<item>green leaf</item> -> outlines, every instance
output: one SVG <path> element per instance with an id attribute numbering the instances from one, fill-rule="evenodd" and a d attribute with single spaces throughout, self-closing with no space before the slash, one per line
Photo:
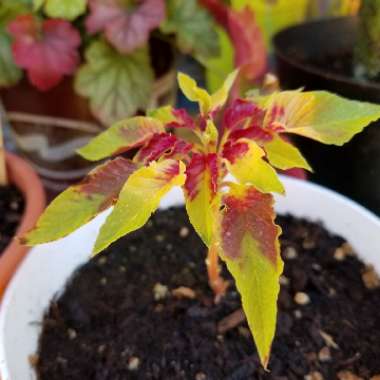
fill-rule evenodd
<path id="1" fill-rule="evenodd" d="M 265 142 L 263 147 L 266 152 L 270 164 L 277 168 L 282 170 L 286 170 L 294 168 L 302 168 L 307 170 L 312 171 L 312 169 L 306 160 L 298 149 L 290 143 L 287 142 L 279 136 L 275 135 L 271 141 Z"/>
<path id="2" fill-rule="evenodd" d="M 15 64 L 13 60 L 12 52 L 11 47 L 11 40 L 9 36 L 4 32 L 0 30 L 0 87 L 11 86 L 15 84 L 20 80 L 22 76 L 22 72 Z"/>
<path id="3" fill-rule="evenodd" d="M 132 118 L 120 121 L 116 123 L 105 131 L 94 138 L 85 146 L 77 151 L 79 154 L 86 159 L 92 161 L 96 161 L 117 154 L 125 152 L 133 148 L 140 146 L 149 139 L 156 133 L 164 132 L 164 128 L 162 124 L 159 120 L 148 117 L 138 116 Z"/>
<path id="4" fill-rule="evenodd" d="M 86 9 L 86 0 L 46 0 L 44 9 L 46 13 L 49 17 L 56 18 L 60 18 L 72 21 L 81 15 L 85 13 Z M 36 1 L 40 3 L 44 0 L 34 0 L 36 6 Z"/>
<path id="5" fill-rule="evenodd" d="M 82 66 L 79 70 L 76 77 L 75 84 L 76 91 L 81 95 L 89 98 L 92 111 L 103 123 L 109 125 L 116 121 L 133 115 L 139 110 L 145 110 L 148 105 L 151 96 L 154 77 L 150 62 L 149 54 L 147 49 L 140 49 L 129 55 L 122 55 L 105 42 L 99 40 L 93 42 L 86 51 L 85 55 L 87 63 Z"/>
<path id="6" fill-rule="evenodd" d="M 234 70 L 234 49 L 230 38 L 226 32 L 221 28 L 217 26 L 216 30 L 219 36 L 220 49 L 220 53 L 218 56 L 209 58 L 203 62 L 206 70 L 206 77 L 207 89 L 211 92 L 218 90 L 223 84 L 224 79 Z"/>
<path id="7" fill-rule="evenodd" d="M 227 101 L 229 94 L 234 83 L 239 72 L 238 70 L 234 70 L 234 71 L 229 74 L 228 74 L 226 78 L 222 84 L 222 86 L 211 95 L 211 106 L 213 110 L 223 106 Z"/>
<path id="8" fill-rule="evenodd" d="M 276 192 L 283 194 L 285 191 L 283 186 L 276 172 L 267 162 L 263 160 L 265 153 L 256 143 L 248 141 L 249 149 L 247 152 L 238 157 L 232 162 L 227 161 L 227 167 L 230 173 L 242 184 L 250 184 L 263 193 Z"/>
<path id="9" fill-rule="evenodd" d="M 181 186 L 185 180 L 184 170 L 185 168 L 183 163 L 173 160 L 167 160 L 159 162 L 153 162 L 147 167 L 142 167 L 129 177 L 121 192 L 118 200 L 112 212 L 108 217 L 101 229 L 94 248 L 94 254 L 98 253 L 107 247 L 113 242 L 125 235 L 143 226 L 147 221 L 153 212 L 158 208 L 161 199 L 173 186 Z"/>
<path id="10" fill-rule="evenodd" d="M 33 7 L 34 11 L 37 11 L 44 5 L 45 1 L 46 0 L 33 0 Z"/>
<path id="11" fill-rule="evenodd" d="M 165 125 L 171 122 L 172 122 L 176 121 L 176 117 L 173 114 L 173 107 L 171 106 L 165 106 L 152 110 L 147 111 L 147 116 L 151 117 L 160 121 Z"/>
<path id="12" fill-rule="evenodd" d="M 219 51 L 218 38 L 213 20 L 206 10 L 201 7 L 196 0 L 167 0 L 167 20 L 162 24 L 160 28 L 163 33 L 171 34 L 175 34 L 178 48 L 185 54 L 191 53 L 204 59 L 210 57 L 218 55 Z"/>
<path id="13" fill-rule="evenodd" d="M 48 242 L 53 241 L 66 236 L 94 218 L 97 214 L 111 206 L 128 178 L 137 168 L 135 164 L 129 160 L 119 157 L 102 165 L 95 169 L 78 185 L 71 187 L 59 195 L 47 208 L 38 221 L 36 227 L 23 238 L 23 242 L 28 245 L 35 245 Z"/>
<path id="14" fill-rule="evenodd" d="M 318 141 L 327 144 L 342 145 L 347 142 L 356 134 L 360 132 L 370 123 L 380 118 L 380 105 L 350 100 L 338 96 L 324 91 L 309 92 L 291 91 L 284 91 L 269 96 L 256 99 L 262 107 L 268 110 L 264 123 L 266 127 L 274 123 L 285 128 L 285 132 L 298 134 Z"/>
<path id="15" fill-rule="evenodd" d="M 280 288 L 279 279 L 283 269 L 283 263 L 281 259 L 278 238 L 281 232 L 280 227 L 276 226 L 274 222 L 275 214 L 273 208 L 273 199 L 271 195 L 258 192 L 252 187 L 235 185 L 223 199 L 225 207 L 221 212 L 216 242 L 221 257 L 226 263 L 228 269 L 234 278 L 238 290 L 241 295 L 243 308 L 247 318 L 248 324 L 253 335 L 262 364 L 267 369 L 272 343 L 275 333 L 277 318 L 277 300 Z"/>
<path id="16" fill-rule="evenodd" d="M 211 97 L 205 89 L 199 87 L 194 79 L 187 75 L 183 73 L 179 72 L 178 75 L 178 83 L 181 90 L 186 97 L 191 101 L 199 103 L 199 107 L 203 115 L 204 114 L 208 113 L 211 108 Z"/>

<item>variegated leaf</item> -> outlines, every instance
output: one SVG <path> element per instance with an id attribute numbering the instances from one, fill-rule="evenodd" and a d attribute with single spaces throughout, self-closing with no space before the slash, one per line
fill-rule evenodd
<path id="1" fill-rule="evenodd" d="M 26 245 L 35 245 L 59 239 L 69 234 L 92 219 L 99 213 L 112 205 L 117 198 L 121 189 L 128 178 L 137 168 L 136 164 L 124 158 L 119 157 L 102 165 L 95 169 L 78 185 L 71 187 L 59 195 L 47 208 L 38 221 L 36 227 L 27 234 L 23 239 Z"/>
<path id="2" fill-rule="evenodd" d="M 275 214 L 273 208 L 273 199 L 271 195 L 260 193 L 252 187 L 236 185 L 223 198 L 224 209 L 220 213 L 216 242 L 221 258 L 225 261 L 228 268 L 235 280 L 238 291 L 241 295 L 243 308 L 247 318 L 248 324 L 252 332 L 262 364 L 267 369 L 272 343 L 275 333 L 277 318 L 277 300 L 279 292 L 279 278 L 283 269 L 283 263 L 280 256 L 279 242 L 278 238 L 281 232 L 280 227 L 276 226 L 274 222 Z"/>
<path id="3" fill-rule="evenodd" d="M 86 159 L 91 161 L 95 161 L 114 155 L 125 152 L 133 148 L 139 147 L 149 140 L 154 134 L 164 132 L 164 127 L 160 121 L 149 117 L 137 116 L 116 123 L 104 132 L 100 134 L 77 152 Z"/>
<path id="4" fill-rule="evenodd" d="M 104 225 L 102 226 L 94 247 L 94 254 L 98 253 L 106 248 L 113 242 L 125 235 L 143 226 L 147 221 L 153 212 L 158 208 L 161 199 L 173 186 L 181 186 L 185 181 L 184 168 L 184 164 L 175 160 L 170 159 L 159 162 L 153 162 L 147 167 L 142 167 L 133 173 L 125 184 L 120 193 L 119 198 L 112 212 L 108 217 Z"/>

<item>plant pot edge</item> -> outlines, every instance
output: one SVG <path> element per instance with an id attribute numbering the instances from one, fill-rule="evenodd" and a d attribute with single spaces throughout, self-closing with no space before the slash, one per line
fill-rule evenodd
<path id="1" fill-rule="evenodd" d="M 5 295 L 3 307 L 0 311 L 0 375 L 3 380 L 23 380 L 27 378 L 35 379 L 35 375 L 27 360 L 28 356 L 36 352 L 39 330 L 35 325 L 31 326 L 30 322 L 39 320 L 53 295 L 60 291 L 63 285 L 76 267 L 86 261 L 89 256 L 96 233 L 107 214 L 106 212 L 84 227 L 69 237 L 57 242 L 37 247 L 33 250 L 33 254 L 29 255 L 12 281 Z M 288 198 L 276 197 L 278 202 L 276 208 L 279 213 L 291 212 L 293 215 L 315 221 L 321 220 L 327 229 L 337 234 L 349 236 L 349 240 L 356 249 L 360 245 L 359 255 L 365 262 L 373 264 L 380 274 L 380 259 L 373 248 L 380 245 L 380 219 L 367 210 L 350 200 L 332 191 L 317 185 L 290 178 L 282 178 L 288 193 Z M 178 189 L 174 189 L 161 203 L 162 208 L 182 204 L 182 192 Z M 32 288 L 24 279 L 29 277 L 33 278 L 34 285 Z M 35 275 L 37 270 L 44 274 L 45 280 Z M 51 289 L 44 288 L 43 281 L 51 287 Z M 80 240 L 83 248 L 77 248 Z M 60 271 L 58 280 L 56 270 Z M 11 342 L 6 348 L 6 342 Z M 10 330 L 7 326 L 14 326 Z M 24 317 L 24 322 L 19 320 Z M 323 202 L 325 207 L 321 206 Z"/>
<path id="2" fill-rule="evenodd" d="M 25 207 L 21 221 L 15 233 L 15 236 L 20 236 L 34 226 L 39 216 L 46 206 L 46 196 L 41 182 L 34 170 L 25 160 L 10 152 L 6 152 L 6 164 L 9 175 L 10 183 L 16 186 L 23 194 L 25 203 Z M 3 252 L 0 258 L 0 300 L 10 280 L 27 253 L 29 248 L 20 244 L 14 237 Z"/>

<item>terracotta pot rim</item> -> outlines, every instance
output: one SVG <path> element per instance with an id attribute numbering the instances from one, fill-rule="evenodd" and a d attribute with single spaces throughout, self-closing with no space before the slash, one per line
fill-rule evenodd
<path id="1" fill-rule="evenodd" d="M 25 207 L 21 221 L 15 233 L 16 237 L 21 235 L 33 227 L 39 216 L 46 206 L 46 196 L 41 181 L 31 165 L 21 158 L 11 152 L 6 152 L 6 164 L 10 183 L 16 186 L 23 194 L 25 203 Z M 20 244 L 16 238 L 14 238 L 5 249 L 0 258 L 0 300 L 8 283 L 27 253 L 29 248 Z"/>

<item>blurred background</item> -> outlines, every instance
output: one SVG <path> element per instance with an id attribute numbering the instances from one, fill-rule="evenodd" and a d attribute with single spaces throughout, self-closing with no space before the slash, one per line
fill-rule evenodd
<path id="1" fill-rule="evenodd" d="M 380 102 L 380 90 L 376 65 L 380 52 L 376 43 L 380 28 L 371 21 L 371 31 L 367 20 L 377 12 L 378 0 L 340 0 L 245 0 L 147 0 L 133 1 L 127 8 L 118 0 L 110 0 L 105 7 L 103 0 L 79 0 L 66 7 L 56 0 L 1 0 L 0 5 L 0 94 L 6 147 L 26 159 L 40 175 L 51 199 L 69 184 L 80 180 L 92 165 L 77 156 L 76 150 L 115 121 L 137 114 L 143 114 L 158 106 L 172 103 L 194 112 L 194 104 L 187 102 L 177 89 L 176 73 L 179 69 L 189 74 L 211 91 L 219 86 L 227 74 L 237 67 L 242 67 L 237 95 L 261 86 L 266 73 L 276 73 L 283 89 L 328 90 L 353 99 Z M 343 148 L 338 150 L 298 139 L 294 140 L 315 169 L 307 178 L 344 193 L 380 214 L 380 147 L 376 124 Z M 145 24 L 139 25 L 134 20 L 149 9 L 150 15 Z M 298 171 L 297 175 L 304 178 L 306 174 Z M 362 4 L 361 17 L 357 17 Z"/>

